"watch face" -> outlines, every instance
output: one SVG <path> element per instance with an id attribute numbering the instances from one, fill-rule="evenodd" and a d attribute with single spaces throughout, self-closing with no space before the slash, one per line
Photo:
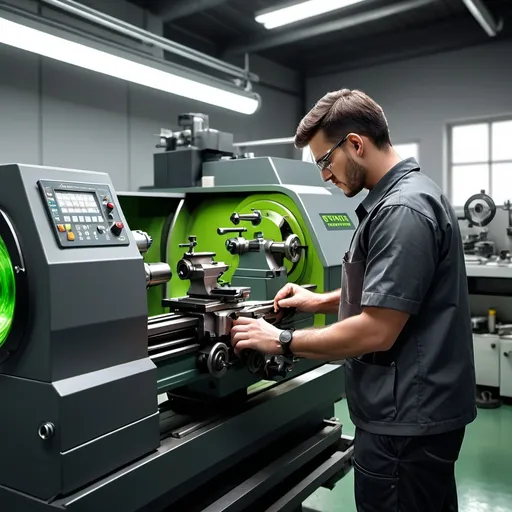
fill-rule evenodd
<path id="1" fill-rule="evenodd" d="M 279 337 L 280 342 L 284 343 L 288 343 L 290 342 L 292 338 L 292 334 L 290 331 L 286 330 L 284 331 L 282 331 Z"/>

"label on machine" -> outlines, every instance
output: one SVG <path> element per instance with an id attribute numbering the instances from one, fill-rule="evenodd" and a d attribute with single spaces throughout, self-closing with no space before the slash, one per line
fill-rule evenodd
<path id="1" fill-rule="evenodd" d="M 346 213 L 321 213 L 320 216 L 327 230 L 351 230 L 355 229 L 354 224 Z"/>
<path id="2" fill-rule="evenodd" d="M 41 193 L 58 243 L 62 248 L 108 246 L 117 245 L 124 246 L 130 243 L 128 235 L 108 185 L 44 180 L 39 180 L 38 185 Z"/>

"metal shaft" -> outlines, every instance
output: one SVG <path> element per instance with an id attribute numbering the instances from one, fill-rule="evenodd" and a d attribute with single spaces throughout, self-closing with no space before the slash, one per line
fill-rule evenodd
<path id="1" fill-rule="evenodd" d="M 160 262 L 155 263 L 144 263 L 145 270 L 146 276 L 146 284 L 147 288 L 158 285 L 166 283 L 171 279 L 172 275 L 170 266 L 166 263 Z"/>

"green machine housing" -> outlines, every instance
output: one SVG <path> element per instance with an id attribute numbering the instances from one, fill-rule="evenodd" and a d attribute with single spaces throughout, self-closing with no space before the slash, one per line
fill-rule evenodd
<path id="1" fill-rule="evenodd" d="M 227 242 L 242 237 L 249 241 L 259 237 L 272 242 L 285 242 L 293 234 L 300 242 L 298 262 L 283 258 L 286 274 L 284 281 L 305 285 L 313 285 L 317 292 L 333 291 L 341 286 L 341 264 L 344 253 L 349 247 L 357 222 L 354 211 L 361 198 L 347 198 L 342 191 L 323 182 L 315 166 L 311 163 L 270 157 L 224 159 L 203 163 L 203 174 L 213 186 L 206 187 L 196 186 L 161 189 L 153 187 L 145 187 L 134 193 L 119 193 L 120 200 L 130 225 L 147 232 L 153 237 L 153 245 L 144 258 L 149 262 L 163 261 L 169 263 L 174 274 L 164 292 L 157 287 L 148 290 L 150 315 L 163 314 L 161 303 L 162 296 L 180 297 L 187 293 L 188 283 L 180 279 L 174 270 L 184 251 L 180 246 L 191 235 L 197 236 L 197 249 L 213 251 L 218 259 L 229 265 L 229 269 L 223 276 L 224 281 L 237 286 L 251 286 L 251 299 L 271 300 L 279 287 L 268 283 L 273 280 L 282 283 L 283 279 L 276 280 L 269 267 L 256 269 L 254 259 L 248 264 L 250 252 L 243 255 L 233 254 L 227 248 Z M 319 326 L 336 321 L 335 315 L 316 315 L 315 325 Z M 240 221 L 235 225 L 232 219 L 254 216 L 255 211 L 261 213 L 261 221 L 257 224 L 251 221 Z M 219 234 L 219 228 L 229 228 L 233 233 Z M 238 228 L 245 228 L 245 232 L 235 233 Z M 259 283 L 266 280 L 264 287 Z"/>
<path id="2" fill-rule="evenodd" d="M 130 227 L 149 233 L 154 243 L 144 256 L 146 263 L 168 263 L 173 273 L 170 282 L 148 289 L 149 325 L 161 323 L 168 311 L 161 300 L 183 297 L 189 292 L 190 282 L 182 279 L 177 267 L 185 252 L 184 246 L 193 237 L 196 250 L 212 252 L 216 260 L 229 266 L 219 281 L 219 286 L 250 287 L 250 300 L 271 301 L 278 290 L 288 282 L 311 287 L 320 293 L 338 289 L 341 285 L 341 266 L 344 253 L 348 249 L 358 221 L 353 212 L 362 198 L 348 198 L 336 187 L 323 181 L 315 164 L 283 158 L 240 156 L 234 155 L 233 136 L 209 129 L 207 116 L 200 114 L 183 114 L 178 121 L 185 130 L 163 135 L 160 146 L 166 150 L 154 154 L 154 185 L 141 188 L 138 192 L 117 193 Z M 193 357 L 161 358 L 155 354 L 153 360 L 158 368 L 158 388 L 161 393 L 185 386 L 201 394 L 225 396 L 245 385 L 250 386 L 258 382 L 258 378 L 245 371 L 231 371 L 221 379 L 213 379 L 199 374 Z M 337 320 L 337 315 L 296 316 L 292 327 L 324 326 Z M 292 372 L 295 376 L 318 365 L 308 361 L 300 361 Z M 154 344 L 150 333 L 150 347 Z"/>

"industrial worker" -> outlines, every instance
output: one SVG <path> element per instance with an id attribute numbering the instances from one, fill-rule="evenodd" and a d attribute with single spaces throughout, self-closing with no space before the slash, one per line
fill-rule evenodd
<path id="1" fill-rule="evenodd" d="M 296 132 L 295 143 L 298 148 L 310 147 L 324 181 L 331 181 L 350 198 L 368 190 L 355 212 L 359 222 L 348 251 L 343 256 L 341 290 L 323 294 L 313 293 L 293 284 L 286 285 L 275 297 L 275 309 L 290 308 L 313 313 L 338 313 L 338 322 L 323 328 L 283 331 L 263 320 L 240 318 L 231 331 L 236 354 L 246 349 L 324 361 L 345 360 L 347 400 L 351 418 L 356 427 L 354 461 L 356 506 L 359 512 L 454 512 L 458 510 L 454 471 L 467 425 L 476 418 L 475 379 L 468 291 L 462 242 L 456 215 L 446 196 L 420 169 L 415 158 L 402 160 L 392 147 L 387 121 L 381 107 L 363 92 L 345 89 L 326 94 L 302 120 Z"/>

